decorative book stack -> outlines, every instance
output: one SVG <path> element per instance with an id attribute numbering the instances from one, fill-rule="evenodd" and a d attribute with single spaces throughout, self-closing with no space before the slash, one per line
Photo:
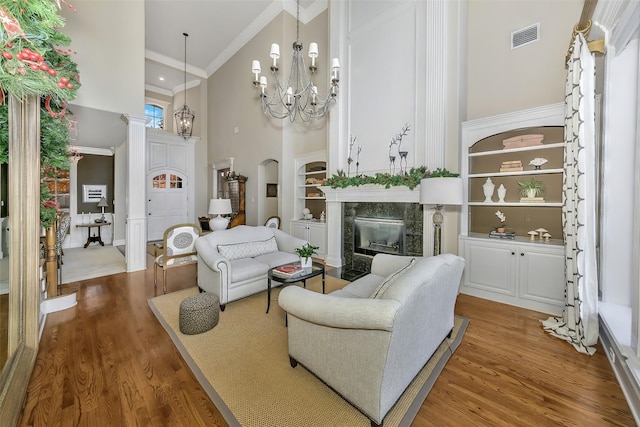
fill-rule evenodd
<path id="1" fill-rule="evenodd" d="M 493 230 L 489 233 L 489 237 L 492 238 L 503 239 L 507 239 L 514 240 L 516 236 L 516 232 L 510 231 L 500 232 Z"/>
<path id="2" fill-rule="evenodd" d="M 521 197 L 520 200 L 520 202 L 525 203 L 544 203 L 545 201 L 544 197 Z"/>
<path id="3" fill-rule="evenodd" d="M 512 161 L 506 161 L 502 162 L 500 169 L 500 172 L 514 172 L 523 171 L 523 167 L 522 162 L 521 160 L 516 160 Z"/>
<path id="4" fill-rule="evenodd" d="M 298 274 L 300 274 L 303 270 L 300 265 L 291 264 L 287 264 L 274 268 L 274 273 L 282 277 L 292 277 Z"/>

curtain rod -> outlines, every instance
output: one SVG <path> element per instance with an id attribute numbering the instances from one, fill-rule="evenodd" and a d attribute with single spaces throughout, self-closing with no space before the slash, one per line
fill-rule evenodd
<path id="1" fill-rule="evenodd" d="M 579 22 L 574 26 L 568 51 L 566 57 L 565 63 L 567 65 L 572 54 L 574 41 L 579 33 L 587 39 L 592 23 L 592 17 L 596 7 L 598 0 L 585 0 Z M 604 54 L 604 39 L 598 39 L 587 43 L 588 47 L 591 52 L 596 52 Z"/>

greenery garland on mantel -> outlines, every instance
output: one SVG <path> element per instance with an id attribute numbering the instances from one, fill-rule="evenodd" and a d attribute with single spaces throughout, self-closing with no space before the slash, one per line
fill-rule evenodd
<path id="1" fill-rule="evenodd" d="M 425 178 L 446 177 L 459 177 L 458 173 L 449 172 L 446 168 L 438 168 L 430 172 L 426 167 L 422 166 L 417 168 L 411 168 L 406 174 L 398 175 L 392 175 L 388 173 L 377 173 L 373 176 L 362 175 L 362 174 L 351 177 L 346 176 L 342 170 L 337 170 L 339 171 L 328 179 L 325 184 L 333 188 L 346 188 L 352 186 L 360 186 L 370 184 L 377 184 L 389 188 L 393 186 L 406 186 L 412 190 Z"/>

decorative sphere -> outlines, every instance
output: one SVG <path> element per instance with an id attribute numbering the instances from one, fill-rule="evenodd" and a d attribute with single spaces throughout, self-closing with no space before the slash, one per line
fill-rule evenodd
<path id="1" fill-rule="evenodd" d="M 304 208 L 303 211 L 303 213 L 306 217 L 306 215 L 310 214 L 310 210 L 308 208 Z"/>

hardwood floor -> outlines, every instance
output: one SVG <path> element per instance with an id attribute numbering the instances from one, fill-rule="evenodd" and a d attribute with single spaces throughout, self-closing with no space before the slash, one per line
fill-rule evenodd
<path id="1" fill-rule="evenodd" d="M 148 270 L 128 274 L 124 273 L 65 286 L 65 293 L 77 288 L 78 306 L 65 311 L 48 315 L 20 426 L 225 426 L 223 418 L 196 381 L 166 333 L 150 310 L 146 300 L 154 295 L 152 259 L 148 257 Z M 578 354 L 569 344 L 544 334 L 539 322 L 545 315 L 460 294 L 455 312 L 472 320 L 463 341 L 446 366 L 414 421 L 413 426 L 523 425 L 631 426 L 635 423 L 601 346 L 593 357 Z M 195 265 L 169 271 L 169 292 L 195 285 Z"/>

